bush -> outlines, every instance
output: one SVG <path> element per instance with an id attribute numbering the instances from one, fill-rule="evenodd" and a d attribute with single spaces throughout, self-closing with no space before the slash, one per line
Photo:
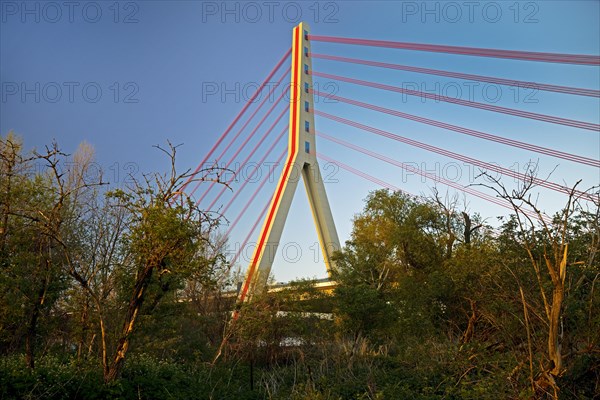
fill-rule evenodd
<path id="1" fill-rule="evenodd" d="M 25 368 L 24 356 L 12 356 L 4 358 L 0 361 L 0 400 L 14 399 L 49 399 L 56 400 L 79 399 L 92 400 L 125 399 L 216 399 L 249 400 L 263 398 L 258 391 L 249 391 L 248 372 L 245 368 L 231 368 L 227 366 L 210 367 L 203 364 L 187 368 L 177 363 L 159 360 L 146 355 L 131 356 L 126 362 L 121 379 L 110 385 L 104 385 L 100 366 L 94 361 L 77 362 L 73 359 L 62 360 L 53 356 L 40 357 L 36 363 L 36 368 L 32 371 Z"/>
<path id="2" fill-rule="evenodd" d="M 112 398 L 111 389 L 104 386 L 101 372 L 97 366 L 88 362 L 77 363 L 73 360 L 63 360 L 54 356 L 48 356 L 40 357 L 36 363 L 36 367 L 33 371 L 24 368 L 25 362 L 23 356 L 11 356 L 3 359 L 0 363 L 0 398 L 5 399 L 91 399 L 89 400 Z"/>

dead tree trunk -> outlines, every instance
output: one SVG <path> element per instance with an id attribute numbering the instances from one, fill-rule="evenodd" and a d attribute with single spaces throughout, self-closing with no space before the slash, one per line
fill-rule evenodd
<path id="1" fill-rule="evenodd" d="M 550 373 L 555 376 L 559 376 L 562 372 L 562 351 L 560 342 L 561 330 L 561 318 L 562 304 L 564 299 L 564 295 L 568 249 L 568 245 L 564 245 L 564 251 L 562 255 L 562 260 L 555 260 L 554 264 L 550 259 L 546 258 L 546 263 L 553 283 L 552 302 L 550 309 L 549 322 L 548 350 L 549 358 L 553 364 Z"/>

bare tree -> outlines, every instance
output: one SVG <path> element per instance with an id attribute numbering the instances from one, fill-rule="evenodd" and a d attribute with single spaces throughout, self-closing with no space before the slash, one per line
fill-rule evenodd
<path id="1" fill-rule="evenodd" d="M 531 165 L 524 179 L 515 190 L 508 190 L 500 179 L 484 172 L 480 175 L 490 180 L 491 184 L 481 184 L 497 192 L 498 196 L 508 201 L 513 207 L 523 248 L 535 273 L 547 328 L 547 358 L 549 362 L 541 368 L 540 377 L 536 383 L 541 390 L 552 389 L 554 398 L 558 398 L 559 389 L 556 378 L 564 374 L 562 346 L 563 330 L 562 332 L 563 303 L 565 299 L 565 284 L 569 251 L 568 235 L 569 223 L 578 208 L 580 199 L 584 196 L 586 200 L 592 198 L 593 187 L 584 193 L 576 189 L 582 180 L 575 183 L 570 190 L 564 207 L 553 219 L 539 207 L 533 192 L 536 180 L 537 166 Z M 524 315 L 527 321 L 527 308 Z M 523 304 L 526 304 L 523 296 Z M 550 285 L 545 284 L 549 281 Z"/>
<path id="2" fill-rule="evenodd" d="M 21 144 L 10 134 L 1 144 L 3 178 L 4 188 L 2 206 L 2 248 L 4 246 L 9 229 L 9 217 L 21 226 L 21 235 L 30 234 L 29 243 L 21 243 L 20 252 L 25 248 L 30 248 L 33 254 L 22 259 L 31 273 L 28 284 L 30 293 L 23 293 L 30 301 L 25 337 L 26 361 L 29 368 L 33 368 L 35 364 L 35 339 L 37 335 L 39 319 L 43 308 L 47 306 L 49 299 L 49 291 L 64 290 L 56 287 L 64 272 L 63 267 L 71 265 L 68 252 L 61 251 L 67 248 L 63 239 L 67 231 L 72 228 L 71 223 L 79 217 L 78 211 L 82 196 L 93 187 L 101 184 L 101 182 L 88 182 L 86 173 L 93 156 L 93 151 L 89 145 L 82 145 L 75 155 L 71 168 L 65 170 L 67 154 L 61 151 L 56 143 L 46 147 L 44 153 L 34 152 L 29 156 L 21 157 Z M 42 163 L 46 171 L 34 171 L 30 176 L 31 164 L 35 161 Z M 19 193 L 13 193 L 13 180 L 18 178 L 22 181 L 18 184 Z"/>

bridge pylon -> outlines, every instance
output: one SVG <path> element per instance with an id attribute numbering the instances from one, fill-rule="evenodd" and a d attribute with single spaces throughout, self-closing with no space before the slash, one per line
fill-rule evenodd
<path id="1" fill-rule="evenodd" d="M 335 250 L 340 250 L 340 245 L 316 155 L 315 123 L 313 110 L 314 98 L 311 91 L 313 84 L 310 72 L 312 68 L 310 56 L 309 26 L 305 23 L 301 23 L 293 29 L 292 42 L 292 58 L 290 96 L 288 153 L 285 163 L 258 238 L 256 247 L 246 273 L 245 280 L 238 295 L 238 304 L 248 300 L 252 294 L 265 289 L 282 233 L 299 180 L 303 180 L 311 209 L 326 267 L 330 276 L 333 266 L 332 256 Z"/>

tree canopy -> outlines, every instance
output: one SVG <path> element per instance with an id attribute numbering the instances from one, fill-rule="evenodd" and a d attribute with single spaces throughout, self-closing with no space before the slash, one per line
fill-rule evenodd
<path id="1" fill-rule="evenodd" d="M 70 156 L 53 143 L 40 152 L 25 150 L 22 140 L 11 133 L 0 140 L 0 398 L 87 398 L 375 399 L 596 398 L 600 392 L 600 216 L 598 192 L 588 191 L 584 202 L 575 184 L 562 209 L 548 216 L 534 200 L 532 179 L 509 193 L 498 180 L 485 183 L 514 209 L 495 226 L 450 195 L 443 197 L 435 188 L 430 196 L 415 196 L 380 189 L 367 194 L 363 210 L 355 215 L 350 239 L 336 255 L 332 278 L 336 284 L 333 290 L 319 291 L 310 279 L 255 295 L 250 302 L 235 307 L 236 284 L 240 277 L 225 257 L 227 242 L 220 229 L 225 220 L 213 210 L 203 210 L 182 189 L 187 178 L 204 179 L 175 171 L 176 146 L 156 147 L 172 164 L 167 173 L 149 173 L 122 186 L 107 185 L 102 176 L 90 172 L 95 150 L 85 142 Z M 220 348 L 225 351 L 216 363 L 209 363 Z M 239 319 L 231 320 L 232 310 L 239 310 Z"/>

